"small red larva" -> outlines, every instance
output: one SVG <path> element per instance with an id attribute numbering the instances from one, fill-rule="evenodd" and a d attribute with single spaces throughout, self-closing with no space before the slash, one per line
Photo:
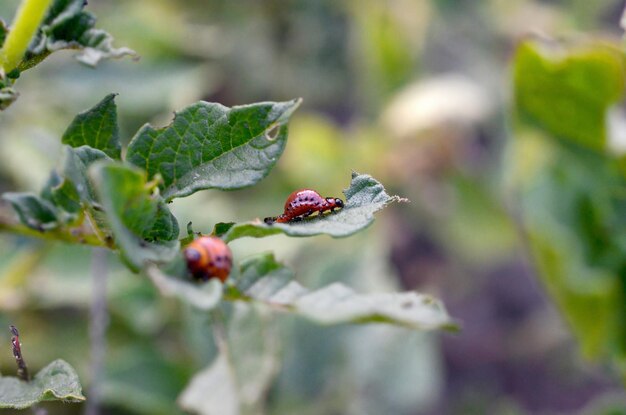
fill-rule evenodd
<path id="1" fill-rule="evenodd" d="M 276 217 L 270 217 L 263 219 L 266 224 L 279 223 L 286 223 L 296 221 L 309 216 L 318 211 L 320 215 L 327 211 L 333 212 L 334 210 L 343 208 L 344 204 L 342 199 L 330 197 L 324 198 L 316 191 L 309 189 L 303 189 L 292 192 L 287 199 L 284 208 L 284 213 Z"/>
<path id="2" fill-rule="evenodd" d="M 187 246 L 183 252 L 188 268 L 195 278 L 206 281 L 212 278 L 217 278 L 224 282 L 229 276 L 232 266 L 232 254 L 230 249 L 220 238 L 209 236 L 203 236 L 196 239 Z"/>

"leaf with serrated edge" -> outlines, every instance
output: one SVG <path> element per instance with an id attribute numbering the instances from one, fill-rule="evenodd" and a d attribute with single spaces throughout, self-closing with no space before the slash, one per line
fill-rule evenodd
<path id="1" fill-rule="evenodd" d="M 82 10 L 88 2 L 82 0 L 55 0 L 49 10 L 47 15 L 39 29 L 35 38 L 31 43 L 26 55 L 18 67 L 21 72 L 38 64 L 53 52 L 62 49 L 69 49 L 80 50 L 76 57 L 81 62 L 90 66 L 95 66 L 101 59 L 119 58 L 125 56 L 136 56 L 135 52 L 128 48 L 113 48 L 113 37 L 105 31 L 94 28 L 96 20 L 95 16 Z"/>
<path id="2" fill-rule="evenodd" d="M 0 377 L 0 408 L 25 409 L 39 402 L 44 401 L 61 400 L 65 402 L 77 402 L 84 401 L 85 397 L 82 394 L 82 388 L 78 376 L 73 368 L 66 362 L 62 360 L 55 360 L 39 372 L 31 382 L 26 382 L 14 377 Z"/>
<path id="3" fill-rule="evenodd" d="M 288 119 L 300 104 L 300 99 L 280 103 L 267 102 L 229 108 L 219 104 L 200 101 L 176 113 L 174 120 L 169 126 L 157 130 L 147 124 L 136 133 L 128 147 L 127 160 L 147 171 L 150 178 L 158 174 L 163 178 L 163 195 L 166 200 L 187 196 L 199 190 L 212 188 L 225 189 L 236 189 L 255 184 L 267 175 L 282 153 L 286 144 Z"/>
<path id="4" fill-rule="evenodd" d="M 387 323 L 420 330 L 443 329 L 456 329 L 456 323 L 451 320 L 441 302 L 433 297 L 413 292 L 360 294 L 341 283 L 335 283 L 314 291 L 309 290 L 293 280 L 293 273 L 282 265 L 276 262 L 272 254 L 263 254 L 241 262 L 241 276 L 227 289 L 226 298 L 234 300 L 238 299 L 262 303 L 276 309 L 295 313 L 321 324 L 364 323 Z"/>
<path id="5" fill-rule="evenodd" d="M 63 135 L 62 139 L 62 143 L 76 148 L 85 145 L 103 152 L 113 159 L 120 159 L 121 149 L 119 138 L 119 130 L 117 120 L 117 107 L 115 103 L 115 98 L 116 94 L 109 94 L 101 101 L 93 107 L 77 115 L 73 120 Z"/>
<path id="6" fill-rule="evenodd" d="M 346 197 L 344 208 L 338 212 L 312 217 L 299 222 L 266 224 L 259 220 L 228 226 L 228 224 L 221 224 L 215 229 L 224 232 L 219 235 L 227 242 L 244 237 L 252 237 L 259 238 L 282 233 L 291 236 L 310 236 L 325 234 L 335 237 L 344 237 L 349 236 L 369 226 L 374 220 L 374 213 L 380 210 L 390 203 L 406 200 L 396 196 L 389 196 L 382 185 L 369 175 L 353 173 L 350 187 L 344 191 Z"/>
<path id="7" fill-rule="evenodd" d="M 111 229 L 123 257 L 131 268 L 136 271 L 142 268 L 147 262 L 166 263 L 174 259 L 179 250 L 179 241 L 162 241 L 154 243 L 143 240 L 143 236 L 153 233 L 154 226 L 157 220 L 157 213 L 159 209 L 168 209 L 157 205 L 164 203 L 159 197 L 152 197 L 147 191 L 145 173 L 138 169 L 118 163 L 108 162 L 98 162 L 89 169 L 89 173 L 94 183 L 96 191 L 102 204 Z M 176 225 L 170 237 L 178 237 L 178 225 Z M 175 217 L 171 216 L 171 221 L 175 221 Z"/>

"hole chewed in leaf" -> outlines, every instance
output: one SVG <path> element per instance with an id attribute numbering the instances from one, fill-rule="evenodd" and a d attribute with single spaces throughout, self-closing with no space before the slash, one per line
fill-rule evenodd
<path id="1" fill-rule="evenodd" d="M 279 134 L 280 130 L 280 124 L 277 123 L 273 125 L 270 128 L 265 131 L 265 137 L 270 141 L 275 141 L 277 138 Z"/>

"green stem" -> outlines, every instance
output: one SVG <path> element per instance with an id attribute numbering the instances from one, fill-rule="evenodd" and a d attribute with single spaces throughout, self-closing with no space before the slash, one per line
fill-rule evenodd
<path id="1" fill-rule="evenodd" d="M 81 244 L 99 247 L 107 247 L 97 236 L 92 234 L 74 233 L 60 230 L 40 231 L 33 229 L 21 224 L 13 223 L 3 220 L 0 216 L 0 232 L 6 232 L 52 241 L 59 241 L 77 244 Z"/>
<path id="2" fill-rule="evenodd" d="M 22 59 L 27 49 L 30 42 L 43 19 L 52 1 L 53 0 L 23 0 L 20 6 L 2 49 L 0 49 L 0 65 L 6 74 L 17 67 Z"/>

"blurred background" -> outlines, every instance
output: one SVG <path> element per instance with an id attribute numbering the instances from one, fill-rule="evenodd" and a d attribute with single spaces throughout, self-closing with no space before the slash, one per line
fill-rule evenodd
<path id="1" fill-rule="evenodd" d="M 280 101 L 302 96 L 304 102 L 292 120 L 286 152 L 270 175 L 256 187 L 232 192 L 203 191 L 172 204 L 181 227 L 192 220 L 196 231 L 209 232 L 216 222 L 243 221 L 278 213 L 291 190 L 310 186 L 326 196 L 340 196 L 353 171 L 369 173 L 385 184 L 389 193 L 409 198 L 411 203 L 393 205 L 379 214 L 373 226 L 349 239 L 272 237 L 264 240 L 237 240 L 231 246 L 237 259 L 269 249 L 296 271 L 299 282 L 314 288 L 339 280 L 361 291 L 415 290 L 440 297 L 463 328 L 458 334 L 425 334 L 389 327 L 320 327 L 298 318 L 277 315 L 281 363 L 264 405 L 267 414 L 626 414 L 626 402 L 620 377 L 613 368 L 584 360 L 566 325 L 536 275 L 518 226 L 516 205 L 505 191 L 506 149 L 512 134 L 508 115 L 511 104 L 511 60 L 518 42 L 531 34 L 558 38 L 592 36 L 619 41 L 622 0 L 340 0 L 205 0 L 90 1 L 87 9 L 99 17 L 97 26 L 114 35 L 116 46 L 127 46 L 139 52 L 141 59 L 104 62 L 96 69 L 85 68 L 71 58 L 72 52 L 59 52 L 18 80 L 19 100 L 0 116 L 0 191 L 38 191 L 59 159 L 61 134 L 77 112 L 92 106 L 109 92 L 116 92 L 124 143 L 146 122 L 162 127 L 172 119 L 172 112 L 201 99 L 230 106 L 262 101 Z M 212 360 L 213 352 L 205 320 L 176 301 L 161 298 L 148 281 L 125 270 L 111 254 L 107 292 L 109 315 L 106 351 L 106 371 L 100 386 L 105 414 L 179 414 L 175 400 L 191 377 Z M 89 309 L 92 295 L 91 252 L 87 248 L 54 244 L 4 234 L 0 236 L 0 329 L 13 323 L 21 329 L 24 354 L 33 372 L 58 357 L 76 367 L 87 391 L 90 383 Z M 9 329 L 0 331 L 0 372 L 11 375 L 14 371 Z M 0 1 L 0 16 L 10 22 L 19 1 Z M 50 413 L 81 413 L 82 405 L 50 404 Z"/>

